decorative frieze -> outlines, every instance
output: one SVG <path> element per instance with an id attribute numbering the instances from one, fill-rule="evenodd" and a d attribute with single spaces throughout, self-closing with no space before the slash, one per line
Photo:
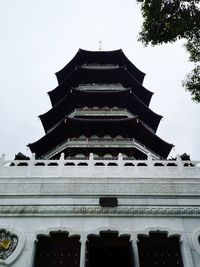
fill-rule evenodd
<path id="1" fill-rule="evenodd" d="M 200 195 L 200 179 L 196 180 L 195 182 L 188 179 L 184 181 L 184 179 L 180 179 L 180 182 L 163 179 L 158 180 L 150 179 L 144 179 L 136 180 L 128 178 L 129 179 L 124 179 L 124 181 L 112 178 L 95 178 L 95 180 L 85 179 L 60 179 L 62 180 L 42 179 L 34 178 L 30 180 L 28 179 L 18 179 L 13 180 L 7 179 L 2 186 L 0 184 L 0 195 L 6 194 L 7 196 L 11 195 L 20 196 L 22 195 L 27 196 L 73 196 L 77 197 L 82 196 L 94 196 L 98 195 L 100 196 L 104 195 L 123 196 L 170 196 L 189 196 L 191 197 Z"/>
<path id="2" fill-rule="evenodd" d="M 145 216 L 145 217 L 149 216 L 174 217 L 172 216 L 179 217 L 200 217 L 200 206 L 175 206 L 177 207 L 171 206 L 151 206 L 119 207 L 112 208 L 108 207 L 86 206 L 65 206 L 60 205 L 54 206 L 50 205 L 46 206 L 42 205 L 22 206 L 10 206 L 0 206 L 0 216 L 8 217 L 12 216 L 17 217 L 27 217 L 47 216 L 87 216 L 104 217 L 102 216 L 111 217 L 127 217 L 138 216 L 136 217 Z"/>

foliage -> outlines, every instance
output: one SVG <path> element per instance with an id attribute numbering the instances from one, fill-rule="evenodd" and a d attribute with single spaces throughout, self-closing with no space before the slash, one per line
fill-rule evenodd
<path id="1" fill-rule="evenodd" d="M 177 40 L 182 38 L 186 39 L 185 49 L 190 53 L 189 60 L 195 64 L 195 68 L 191 73 L 187 75 L 186 79 L 183 83 L 185 89 L 189 91 L 192 95 L 192 99 L 197 102 L 200 102 L 200 80 L 199 76 L 200 72 L 200 0 L 135 0 L 141 4 L 141 9 L 144 20 L 141 33 L 140 31 L 139 41 L 140 40 L 146 45 L 150 44 L 155 45 L 164 43 L 173 42 Z"/>
<path id="2" fill-rule="evenodd" d="M 190 61 L 197 63 L 200 62 L 200 38 L 195 35 L 190 38 L 188 38 L 187 43 L 186 42 L 185 46 L 187 50 L 190 54 Z M 200 25 L 200 22 L 199 23 Z"/>
<path id="3" fill-rule="evenodd" d="M 190 92 L 192 96 L 192 100 L 196 102 L 200 103 L 200 65 L 197 65 L 190 74 L 188 74 L 185 80 L 184 82 L 183 80 L 183 86 L 184 86 L 186 90 Z"/>

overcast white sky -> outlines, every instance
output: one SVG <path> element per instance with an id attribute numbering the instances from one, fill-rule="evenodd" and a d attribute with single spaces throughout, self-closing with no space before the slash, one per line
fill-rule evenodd
<path id="1" fill-rule="evenodd" d="M 200 159 L 200 123 L 199 119 L 200 105 L 192 102 L 189 93 L 185 92 L 181 85 L 181 81 L 192 68 L 192 64 L 188 62 L 188 56 L 183 47 L 183 41 L 172 44 L 145 48 L 137 40 L 138 33 L 141 27 L 142 21 L 139 7 L 134 0 L 21 0 L 0 0 L 0 93 L 1 104 L 0 109 L 0 154 L 6 153 L 6 159 L 11 159 L 20 151 L 30 156 L 30 152 L 26 145 L 37 140 L 45 134 L 38 116 L 51 108 L 47 92 L 53 89 L 58 85 L 54 74 L 70 61 L 79 48 L 90 50 L 98 50 L 98 41 L 102 40 L 102 50 L 112 50 L 122 48 L 127 57 L 140 69 L 147 74 L 143 85 L 155 93 L 150 104 L 151 109 L 164 116 L 157 133 L 163 139 L 175 145 L 175 149 L 171 152 L 170 156 L 187 152 L 194 161 Z"/>

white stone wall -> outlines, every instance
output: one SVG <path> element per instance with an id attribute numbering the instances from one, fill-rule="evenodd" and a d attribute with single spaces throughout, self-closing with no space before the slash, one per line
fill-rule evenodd
<path id="1" fill-rule="evenodd" d="M 29 217 L 1 218 L 1 223 L 10 227 L 13 232 L 18 231 L 22 232 L 26 240 L 24 247 L 11 266 L 22 267 L 27 267 L 32 266 L 33 262 L 34 248 L 34 241 L 36 240 L 36 236 L 40 233 L 48 234 L 51 230 L 62 230 L 69 231 L 70 234 L 80 234 L 82 245 L 87 238 L 87 235 L 93 233 L 98 233 L 102 230 L 112 230 L 119 231 L 119 234 L 129 234 L 133 243 L 134 255 L 137 255 L 137 235 L 143 233 L 147 233 L 151 230 L 155 230 L 168 231 L 169 234 L 179 234 L 181 237 L 181 250 L 184 263 L 184 267 L 199 267 L 200 257 L 200 244 L 196 245 L 194 237 L 196 232 L 200 230 L 200 222 L 199 218 L 175 218 L 147 217 L 149 218 L 141 217 L 131 217 L 127 218 L 121 217 L 80 217 L 75 218 L 73 217 L 50 217 Z M 1 267 L 6 265 L 0 264 Z"/>
<path id="2" fill-rule="evenodd" d="M 181 239 L 181 250 L 185 267 L 199 267 L 200 259 L 200 245 L 198 239 L 200 232 L 200 173 L 199 162 L 182 162 L 179 157 L 177 161 L 154 161 L 150 158 L 146 161 L 123 160 L 120 156 L 117 160 L 99 160 L 106 166 L 95 166 L 96 161 L 91 158 L 87 160 L 75 160 L 67 161 L 62 158 L 57 161 L 37 161 L 33 158 L 29 161 L 7 161 L 1 158 L 0 171 L 0 229 L 5 229 L 19 237 L 19 244 L 15 252 L 4 261 L 0 260 L 0 266 L 33 267 L 34 243 L 39 233 L 48 233 L 53 230 L 67 230 L 71 235 L 76 233 L 81 236 L 82 249 L 81 254 L 81 267 L 83 267 L 85 250 L 84 245 L 88 235 L 92 233 L 98 233 L 103 230 L 114 230 L 122 234 L 129 234 L 131 237 L 136 265 L 138 267 L 137 248 L 137 235 L 154 230 L 166 231 L 170 234 L 179 234 Z M 100 207 L 99 202 L 99 196 L 115 196 L 118 200 L 118 207 Z M 68 162 L 73 162 L 74 166 L 64 166 Z M 86 162 L 88 166 L 79 166 L 81 162 Z M 109 166 L 110 162 L 115 162 L 117 166 Z M 44 164 L 44 166 L 37 166 L 38 162 Z M 124 166 L 128 162 L 133 166 Z M 25 162 L 28 166 L 19 166 Z M 57 166 L 50 166 L 53 162 Z"/>

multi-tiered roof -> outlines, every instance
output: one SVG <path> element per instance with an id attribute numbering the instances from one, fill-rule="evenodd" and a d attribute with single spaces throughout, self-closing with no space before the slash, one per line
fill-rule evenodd
<path id="1" fill-rule="evenodd" d="M 42 158 L 47 159 L 59 157 L 61 153 L 64 153 L 66 158 L 73 157 L 87 157 L 90 153 L 94 153 L 96 157 L 116 157 L 118 153 L 122 153 L 124 157 L 132 157 L 138 159 L 143 159 L 147 158 L 147 154 L 151 153 L 154 158 L 167 158 L 172 146 L 161 139 L 156 134 L 157 128 L 162 117 L 154 112 L 148 107 L 153 93 L 146 89 L 142 84 L 145 75 L 127 59 L 122 50 L 110 51 L 86 51 L 80 49 L 73 59 L 61 70 L 56 73 L 58 81 L 58 86 L 53 90 L 48 93 L 53 107 L 46 113 L 40 116 L 41 121 L 45 131 L 45 135 L 35 143 L 29 144 L 31 151 L 35 153 L 37 158 Z"/>

